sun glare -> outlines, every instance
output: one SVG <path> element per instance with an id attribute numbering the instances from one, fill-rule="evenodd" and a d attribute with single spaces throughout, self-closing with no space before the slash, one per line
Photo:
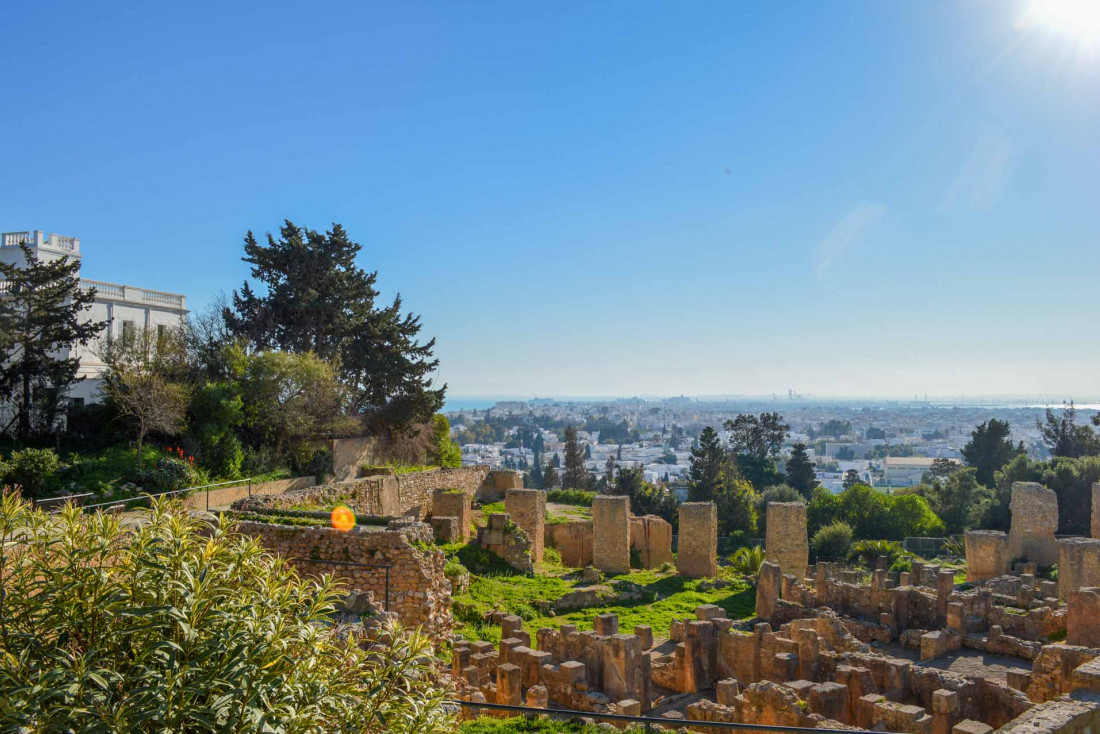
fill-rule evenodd
<path id="1" fill-rule="evenodd" d="M 1021 29 L 1038 29 L 1054 35 L 1061 36 L 1088 50 L 1092 50 L 1100 47 L 1100 0 L 1028 0 L 1019 21 Z"/>

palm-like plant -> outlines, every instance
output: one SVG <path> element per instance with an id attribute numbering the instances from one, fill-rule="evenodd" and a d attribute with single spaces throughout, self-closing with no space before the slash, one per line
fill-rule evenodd
<path id="1" fill-rule="evenodd" d="M 744 547 L 739 549 L 733 554 L 730 557 L 731 568 L 738 574 L 746 576 L 753 576 L 759 573 L 760 568 L 765 559 L 765 551 L 758 545 L 751 548 Z"/>
<path id="2" fill-rule="evenodd" d="M 331 579 L 302 580 L 283 558 L 266 553 L 256 540 L 235 534 L 226 518 L 212 526 L 175 505 L 156 501 L 137 527 L 124 527 L 118 517 L 71 508 L 49 518 L 11 494 L 0 499 L 0 537 L 11 542 L 0 549 L 0 731 L 150 732 L 154 731 L 435 732 L 453 731 L 453 723 L 441 705 L 446 692 L 433 673 L 431 642 L 421 634 L 393 630 L 386 643 L 364 650 L 330 623 L 339 592 Z"/>
<path id="3" fill-rule="evenodd" d="M 886 556 L 886 568 L 890 567 L 899 559 L 908 557 L 912 555 L 902 547 L 897 541 L 879 540 L 862 540 L 853 544 L 849 555 L 849 560 L 856 561 L 868 567 L 873 567 L 880 556 Z"/>

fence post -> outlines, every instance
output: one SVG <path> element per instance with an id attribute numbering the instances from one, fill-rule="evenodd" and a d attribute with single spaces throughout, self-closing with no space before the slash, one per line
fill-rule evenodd
<path id="1" fill-rule="evenodd" d="M 248 497 L 251 498 L 252 494 L 252 482 L 251 478 L 248 478 Z"/>
<path id="2" fill-rule="evenodd" d="M 206 510 L 208 513 L 210 508 L 209 503 L 209 494 L 210 490 L 208 486 L 205 491 L 205 498 Z"/>

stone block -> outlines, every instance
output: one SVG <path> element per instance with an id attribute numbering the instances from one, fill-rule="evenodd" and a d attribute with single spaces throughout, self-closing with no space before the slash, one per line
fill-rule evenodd
<path id="1" fill-rule="evenodd" d="M 967 567 L 967 581 L 972 583 L 986 580 L 1004 575 L 1007 571 L 1010 558 L 1008 554 L 1008 536 L 1001 531 L 973 530 L 965 532 L 964 536 Z"/>
<path id="2" fill-rule="evenodd" d="M 1037 483 L 1029 482 L 1014 482 L 1010 501 L 1011 523 L 1008 539 L 1008 559 L 1013 560 L 1022 557 L 1031 562 L 1047 566 L 1058 563 L 1058 550 L 1055 535 L 1058 525 L 1058 506 L 1056 493 Z"/>
<path id="3" fill-rule="evenodd" d="M 1071 645 L 1077 645 L 1087 647 L 1100 647 L 1100 588 L 1083 588 L 1070 594 L 1068 603 L 1066 644 Z"/>
<path id="4" fill-rule="evenodd" d="M 593 525 L 593 565 L 605 573 L 612 575 L 629 573 L 630 548 L 629 541 L 629 498 L 624 496 L 599 495 L 594 498 L 592 507 Z"/>
<path id="5" fill-rule="evenodd" d="M 736 698 L 740 692 L 740 687 L 739 682 L 735 679 L 731 678 L 718 681 L 715 688 L 717 703 L 724 706 L 734 706 Z"/>
<path id="6" fill-rule="evenodd" d="M 1058 540 L 1058 563 L 1059 579 L 1057 585 L 1060 600 L 1067 601 L 1073 592 L 1081 588 L 1100 587 L 1100 539 L 1074 537 Z"/>
<path id="7" fill-rule="evenodd" d="M 461 533 L 461 524 L 458 517 L 450 516 L 439 516 L 437 515 L 430 518 L 430 522 L 433 529 L 433 535 L 438 543 L 444 543 L 463 542 L 467 539 Z"/>
<path id="8" fill-rule="evenodd" d="M 952 726 L 951 734 L 990 734 L 994 731 L 993 727 L 976 720 L 965 719 Z"/>
<path id="9" fill-rule="evenodd" d="M 781 579 L 781 569 L 779 565 L 773 562 L 765 561 L 761 566 L 758 576 L 755 612 L 756 616 L 761 619 L 771 619 L 774 615 L 779 595 Z"/>
<path id="10" fill-rule="evenodd" d="M 593 526 L 591 520 L 580 520 L 571 522 L 546 524 L 544 532 L 545 543 L 556 549 L 561 557 L 563 566 L 577 568 L 582 568 L 593 565 Z"/>
<path id="11" fill-rule="evenodd" d="M 639 639 L 642 650 L 648 650 L 653 647 L 653 631 L 649 625 L 636 625 L 633 630 L 635 634 Z"/>
<path id="12" fill-rule="evenodd" d="M 459 489 L 438 489 L 433 491 L 432 500 L 432 517 L 453 517 L 457 519 L 459 533 L 453 542 L 466 542 L 470 537 L 472 522 L 472 514 L 471 499 L 467 493 Z"/>
<path id="13" fill-rule="evenodd" d="M 1091 536 L 1094 538 L 1100 538 L 1100 482 L 1095 482 L 1091 488 Z"/>
<path id="14" fill-rule="evenodd" d="M 599 636 L 610 636 L 618 634 L 618 615 L 611 613 L 596 615 L 593 621 L 594 629 Z"/>
<path id="15" fill-rule="evenodd" d="M 715 504 L 710 502 L 691 502 L 681 504 L 679 508 L 679 529 L 677 558 L 676 565 L 680 574 L 693 578 L 714 577 L 717 573 L 717 513 Z"/>
<path id="16" fill-rule="evenodd" d="M 522 529 L 531 540 L 532 545 L 530 550 L 532 561 L 536 563 L 543 561 L 545 535 L 546 495 L 544 491 L 536 489 L 507 489 L 505 495 L 505 508 L 512 521 Z"/>
<path id="17" fill-rule="evenodd" d="M 799 580 L 804 578 L 807 570 L 809 554 L 807 531 L 806 506 L 800 502 L 782 503 L 769 502 L 767 508 L 766 559 L 780 566 L 781 574 L 792 573 Z"/>
<path id="18" fill-rule="evenodd" d="M 673 556 L 671 548 L 672 532 L 672 526 L 661 517 L 654 515 L 632 516 L 630 520 L 630 538 L 631 548 L 637 553 L 643 568 L 650 569 L 658 568 L 663 564 L 672 562 Z"/>

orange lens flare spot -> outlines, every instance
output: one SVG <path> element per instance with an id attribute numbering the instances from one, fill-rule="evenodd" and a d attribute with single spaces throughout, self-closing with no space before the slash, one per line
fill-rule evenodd
<path id="1" fill-rule="evenodd" d="M 334 528 L 338 530 L 347 532 L 354 528 L 356 523 L 356 518 L 354 512 L 345 506 L 337 506 L 331 513 L 331 523 Z"/>

